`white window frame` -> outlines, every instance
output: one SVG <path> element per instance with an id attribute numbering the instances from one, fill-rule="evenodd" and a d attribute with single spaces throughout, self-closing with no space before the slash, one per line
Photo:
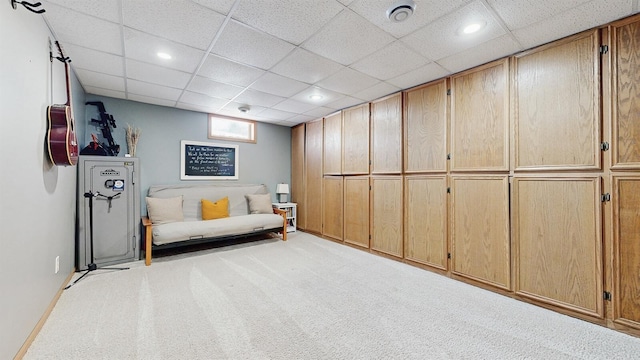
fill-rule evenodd
<path id="1" fill-rule="evenodd" d="M 244 142 L 257 144 L 257 126 L 255 121 L 213 114 L 209 114 L 208 121 L 208 132 L 207 137 L 210 139 Z M 247 134 L 238 133 L 231 135 L 220 132 L 215 132 L 213 125 L 215 121 L 221 121 L 219 120 L 226 121 L 236 122 L 243 125 L 248 125 Z"/>

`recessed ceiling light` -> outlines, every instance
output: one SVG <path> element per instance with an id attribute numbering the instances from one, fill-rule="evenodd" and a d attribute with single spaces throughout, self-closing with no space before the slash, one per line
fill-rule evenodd
<path id="1" fill-rule="evenodd" d="M 162 52 L 158 52 L 157 55 L 159 57 L 163 59 L 164 59 L 168 60 L 172 58 L 172 56 L 170 54 Z"/>
<path id="2" fill-rule="evenodd" d="M 462 33 L 465 34 L 471 34 L 477 32 L 482 29 L 485 25 L 485 23 L 483 22 L 475 22 L 469 24 L 462 28 Z"/>
<path id="3" fill-rule="evenodd" d="M 416 6 L 414 0 L 401 0 L 390 6 L 386 12 L 387 18 L 394 22 L 402 22 L 409 18 L 413 13 Z"/>
<path id="4" fill-rule="evenodd" d="M 314 94 L 309 96 L 309 99 L 317 101 L 318 100 L 322 100 L 323 98 L 323 96 L 319 94 Z"/>

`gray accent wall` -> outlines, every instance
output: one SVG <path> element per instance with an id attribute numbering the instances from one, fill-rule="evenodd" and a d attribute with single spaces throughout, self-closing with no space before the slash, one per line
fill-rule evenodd
<path id="1" fill-rule="evenodd" d="M 66 103 L 64 65 L 56 60 L 49 62 L 49 38 L 54 40 L 42 17 L 25 10 L 20 5 L 15 11 L 6 3 L 0 6 L 0 34 L 2 46 L 0 53 L 0 145 L 0 160 L 2 164 L 0 171 L 0 289 L 0 359 L 12 359 L 23 345 L 74 269 L 74 258 L 76 199 L 76 167 L 53 166 L 49 161 L 45 142 L 48 125 L 46 115 L 47 106 L 53 103 Z M 84 117 L 84 91 L 72 73 L 73 109 L 76 120 Z M 79 135 L 86 132 L 81 120 L 76 128 Z M 59 255 L 59 272 L 55 274 L 55 259 Z"/>
<path id="2" fill-rule="evenodd" d="M 207 139 L 208 115 L 203 113 L 142 103 L 126 100 L 88 94 L 85 101 L 102 101 L 108 114 L 113 115 L 117 127 L 112 132 L 115 142 L 121 146 L 119 157 L 128 152 L 124 133 L 127 125 L 142 129 L 135 155 L 140 159 L 141 198 L 142 214 L 146 214 L 145 196 L 150 185 L 185 183 L 219 183 L 224 181 L 214 180 L 180 180 L 180 141 L 184 140 L 239 145 L 239 179 L 224 182 L 247 184 L 253 183 L 267 185 L 274 201 L 276 184 L 283 182 L 290 184 L 291 172 L 291 129 L 287 127 L 257 122 L 257 144 Z M 85 142 L 91 141 L 91 133 L 101 135 L 99 127 L 91 123 L 91 118 L 98 119 L 98 113 L 95 106 L 87 106 Z"/>

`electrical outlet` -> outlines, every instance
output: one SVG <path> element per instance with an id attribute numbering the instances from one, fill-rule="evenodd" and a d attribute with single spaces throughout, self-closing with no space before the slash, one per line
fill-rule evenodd
<path id="1" fill-rule="evenodd" d="M 56 256 L 55 261 L 55 273 L 56 275 L 59 271 L 59 256 Z"/>

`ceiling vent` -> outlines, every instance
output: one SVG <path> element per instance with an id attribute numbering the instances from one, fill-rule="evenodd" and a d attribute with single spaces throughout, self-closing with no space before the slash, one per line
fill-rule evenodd
<path id="1" fill-rule="evenodd" d="M 387 10 L 386 14 L 389 19 L 394 22 L 403 22 L 411 16 L 415 10 L 416 5 L 413 0 L 400 0 L 394 4 Z"/>

